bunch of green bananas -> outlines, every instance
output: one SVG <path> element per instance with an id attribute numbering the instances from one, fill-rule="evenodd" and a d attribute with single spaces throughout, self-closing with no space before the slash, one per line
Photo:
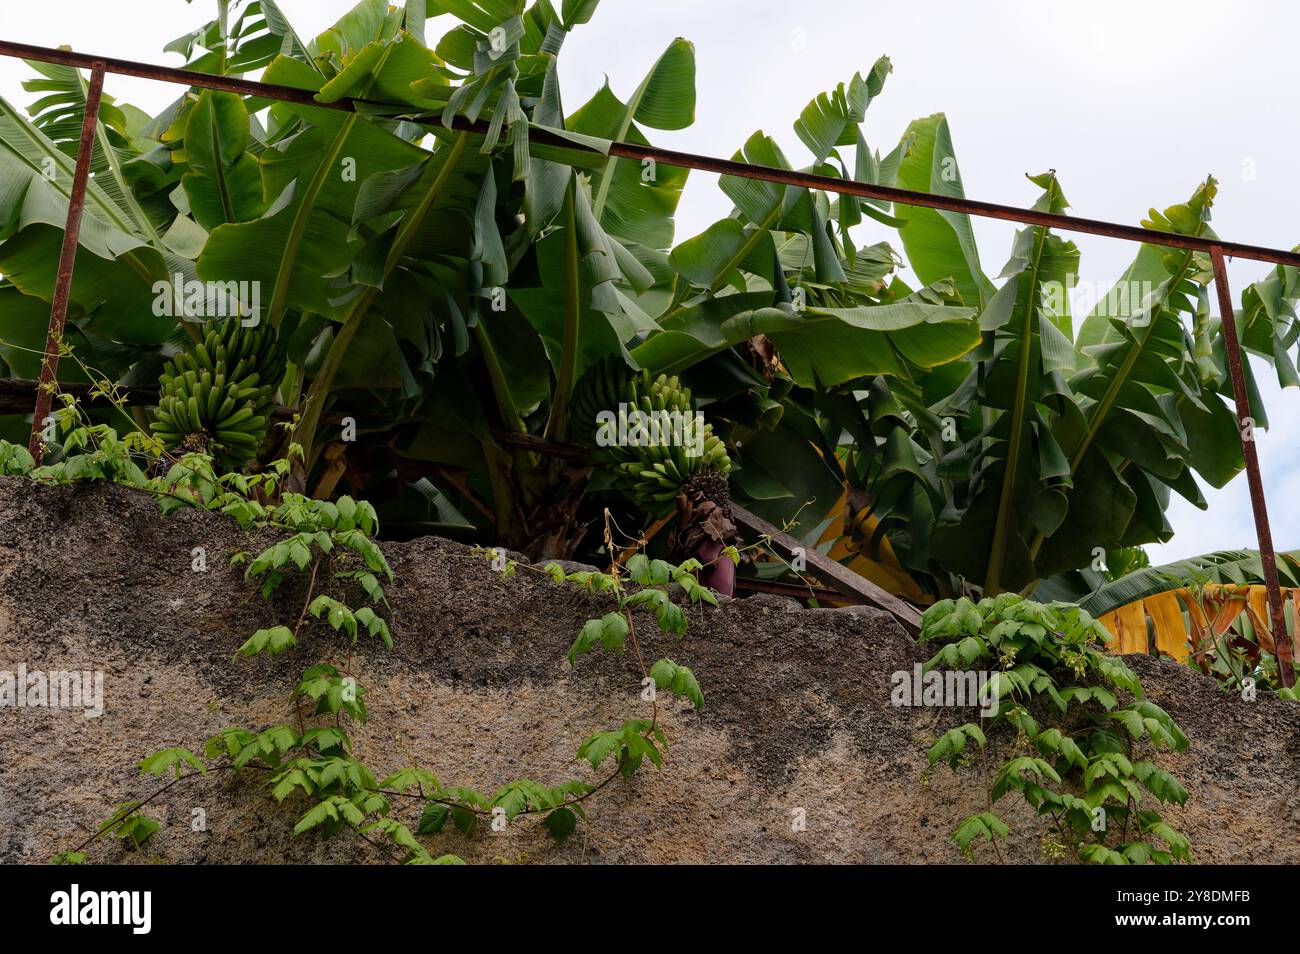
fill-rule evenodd
<path id="1" fill-rule="evenodd" d="M 649 374 L 644 371 L 633 372 L 619 356 L 607 357 L 588 368 L 577 381 L 570 403 L 570 427 L 575 440 L 584 447 L 599 451 L 600 415 L 604 412 L 611 412 L 617 415 L 620 405 L 631 406 L 635 403 L 637 385 L 649 384 Z"/>
<path id="2" fill-rule="evenodd" d="M 274 393 L 282 367 L 275 331 L 263 325 L 243 327 L 238 317 L 210 323 L 202 342 L 193 342 L 168 361 L 160 378 L 160 396 L 152 431 L 168 448 L 173 448 L 197 434 L 205 438 L 215 459 L 222 467 L 237 468 L 249 460 L 265 438 L 274 405 Z"/>
<path id="3" fill-rule="evenodd" d="M 692 478 L 707 472 L 726 478 L 732 466 L 724 443 L 713 434 L 711 425 L 697 418 L 691 393 L 676 376 L 660 375 L 652 378 L 647 371 L 633 372 L 618 358 L 610 358 L 590 368 L 578 382 L 571 404 L 571 422 L 576 439 L 592 449 L 594 460 L 612 470 L 613 486 L 647 510 L 657 510 L 676 497 Z M 618 419 L 622 412 L 627 425 L 623 426 Z M 659 422 L 657 431 L 650 426 L 653 422 Z"/>

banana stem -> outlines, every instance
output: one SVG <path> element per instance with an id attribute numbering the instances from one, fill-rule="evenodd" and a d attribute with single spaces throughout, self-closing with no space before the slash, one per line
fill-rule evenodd
<path id="1" fill-rule="evenodd" d="M 577 353 L 581 328 L 582 303 L 581 298 L 579 253 L 577 243 L 575 202 L 573 192 L 575 185 L 571 178 L 567 191 L 564 205 L 565 271 L 565 320 L 560 364 L 557 373 L 557 382 L 546 429 L 545 436 L 553 440 L 562 440 L 567 434 L 569 423 L 569 406 L 576 381 Z"/>
<path id="2" fill-rule="evenodd" d="M 1033 264 L 1027 291 L 1024 325 L 1021 332 L 1016 381 L 1006 466 L 1001 487 L 993 538 L 984 587 L 984 596 L 994 596 L 999 592 L 1012 516 L 1011 512 L 1016 482 L 1019 476 L 1021 456 L 1026 442 L 1028 391 L 1033 324 L 1038 314 L 1036 303 L 1041 258 L 1048 230 L 1040 227 L 1037 232 Z"/>

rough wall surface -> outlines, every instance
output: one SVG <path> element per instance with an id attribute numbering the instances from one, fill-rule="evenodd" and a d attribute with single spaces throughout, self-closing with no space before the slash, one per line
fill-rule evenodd
<path id="1" fill-rule="evenodd" d="M 689 612 L 690 628 L 681 644 L 662 638 L 648 618 L 637 629 L 648 661 L 667 655 L 694 669 L 707 695 L 702 713 L 668 701 L 663 719 L 672 747 L 662 771 L 647 767 L 630 783 L 616 782 L 589 802 L 590 822 L 558 848 L 534 818 L 468 839 L 451 830 L 427 840 L 434 852 L 452 851 L 471 861 L 594 863 L 755 862 L 962 863 L 949 835 L 956 822 L 984 806 L 978 769 L 927 769 L 924 752 L 931 739 L 970 715 L 962 711 L 890 707 L 890 677 L 926 657 L 890 619 L 876 613 L 794 609 L 791 602 L 760 597 Z M 170 744 L 200 751 L 206 738 L 229 724 L 259 728 L 292 720 L 287 696 L 301 668 L 347 652 L 329 631 L 314 623 L 296 650 L 276 660 L 230 660 L 234 650 L 255 628 L 297 619 L 302 595 L 291 588 L 268 605 L 227 561 L 230 553 L 255 546 L 224 517 L 188 511 L 162 519 L 149 498 L 115 487 L 38 488 L 14 478 L 0 478 L 0 670 L 103 670 L 106 711 L 98 719 L 62 709 L 0 709 L 0 862 L 40 862 L 79 843 L 122 800 L 143 798 L 158 786 L 134 767 L 140 758 Z M 609 611 L 605 602 L 526 571 L 504 580 L 464 545 L 427 538 L 384 546 L 398 579 L 389 589 L 395 650 L 363 642 L 352 669 L 368 689 L 369 723 L 352 731 L 357 755 L 380 774 L 416 762 L 449 783 L 489 789 L 518 776 L 550 783 L 596 775 L 573 754 L 585 736 L 644 714 L 634 661 L 590 654 L 570 669 L 563 657 L 583 620 Z M 1193 741 L 1189 753 L 1164 757 L 1192 794 L 1187 807 L 1169 812 L 1201 862 L 1300 862 L 1300 707 L 1267 697 L 1247 704 L 1185 667 L 1133 657 L 1150 697 L 1169 710 Z M 101 840 L 90 850 L 92 862 L 374 862 L 389 857 L 353 835 L 291 837 L 292 825 L 308 803 L 294 795 L 284 807 L 272 802 L 260 773 L 220 773 L 181 782 L 149 805 L 164 826 L 139 857 Z M 1041 862 L 1041 823 L 1007 801 L 997 806 L 1014 826 L 1006 861 Z M 191 549 L 202 546 L 209 556 L 207 573 L 191 571 Z M 790 830 L 796 808 L 806 810 L 806 831 Z M 206 831 L 191 830 L 197 808 L 206 813 Z M 413 825 L 419 803 L 397 811 Z"/>

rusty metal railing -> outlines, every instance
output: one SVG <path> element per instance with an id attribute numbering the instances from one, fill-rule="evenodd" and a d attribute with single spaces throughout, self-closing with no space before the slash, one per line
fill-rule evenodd
<path id="1" fill-rule="evenodd" d="M 1166 232 L 1103 221 L 967 199 L 943 196 L 617 141 L 610 144 L 607 153 L 617 157 L 652 161 L 672 166 L 914 206 L 1200 252 L 1212 260 L 1225 337 L 1228 364 L 1271 618 L 1277 638 L 1280 679 L 1285 686 L 1293 685 L 1292 649 L 1288 638 L 1265 496 L 1253 435 L 1242 361 L 1225 261 L 1229 257 L 1300 267 L 1300 252 Z M 99 94 L 105 72 L 261 98 L 354 112 L 361 106 L 376 105 L 398 111 L 409 109 L 408 105 L 348 99 L 321 104 L 310 90 L 96 55 L 0 40 L 0 55 L 91 69 L 91 81 L 67 220 L 32 431 L 33 456 L 39 458 L 42 421 L 49 412 L 50 395 L 45 383 L 56 380 L 59 344 L 65 320 L 85 191 L 98 115 Z M 596 150 L 539 128 L 529 132 L 536 141 L 573 150 Z M 488 123 L 459 120 L 452 126 L 473 132 L 487 132 Z M 436 119 L 416 118 L 425 125 L 440 125 Z"/>

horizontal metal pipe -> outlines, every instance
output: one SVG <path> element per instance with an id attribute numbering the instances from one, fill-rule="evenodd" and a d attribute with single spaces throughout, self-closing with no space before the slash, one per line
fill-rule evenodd
<path id="1" fill-rule="evenodd" d="M 244 95 L 352 111 L 350 103 L 324 104 L 314 100 L 314 91 L 138 62 L 110 57 L 86 55 L 69 50 L 42 47 L 0 40 L 0 55 L 16 57 L 78 68 L 92 68 L 94 63 L 103 62 L 106 72 L 171 83 L 226 91 Z"/>
<path id="2" fill-rule="evenodd" d="M 647 159 L 673 166 L 915 206 L 1199 252 L 1209 255 L 1217 248 L 1229 257 L 1300 267 L 1300 252 L 1156 231 L 1150 229 L 963 198 L 948 197 L 804 172 L 774 168 L 625 142 L 613 142 L 609 153 L 620 158 Z M 318 103 L 312 91 L 285 86 L 0 40 L 0 54 L 88 69 L 97 61 L 105 63 L 106 72 L 336 110 L 355 111 L 358 104 L 400 109 L 407 105 L 344 99 L 333 103 Z M 581 151 L 588 148 L 567 139 L 536 128 L 529 134 L 541 143 Z M 488 122 L 458 120 L 453 126 L 476 132 L 487 132 Z M 427 125 L 438 125 L 437 120 L 417 119 Z"/>
<path id="3" fill-rule="evenodd" d="M 619 156 L 653 159 L 658 162 L 726 175 L 758 179 L 813 189 L 893 202 L 897 204 L 930 208 L 1057 229 L 1202 252 L 1208 255 L 1217 247 L 1227 256 L 1300 267 L 1300 252 L 1163 232 L 1144 228 L 969 199 L 948 197 L 797 171 L 784 170 L 622 142 L 616 142 L 610 152 Z"/>

